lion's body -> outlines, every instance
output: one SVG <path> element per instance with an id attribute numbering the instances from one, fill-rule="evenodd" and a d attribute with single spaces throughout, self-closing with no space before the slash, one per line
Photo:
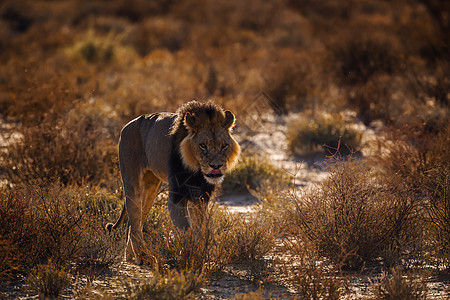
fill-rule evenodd
<path id="1" fill-rule="evenodd" d="M 125 196 L 125 201 L 121 216 L 116 223 L 107 225 L 108 230 L 118 228 L 128 213 L 130 228 L 127 249 L 127 259 L 135 258 L 138 263 L 140 262 L 141 243 L 143 242 L 143 223 L 153 203 L 162 182 L 169 182 L 169 193 L 168 206 L 171 218 L 174 224 L 181 229 L 186 229 L 191 225 L 187 202 L 198 203 L 207 203 L 214 192 L 216 185 L 222 181 L 224 173 L 232 168 L 236 161 L 240 150 L 238 145 L 231 135 L 231 130 L 234 124 L 234 116 L 230 111 L 225 112 L 218 106 L 209 102 L 200 102 L 192 101 L 182 106 L 176 113 L 156 113 L 136 118 L 123 127 L 119 143 L 119 161 Z"/>

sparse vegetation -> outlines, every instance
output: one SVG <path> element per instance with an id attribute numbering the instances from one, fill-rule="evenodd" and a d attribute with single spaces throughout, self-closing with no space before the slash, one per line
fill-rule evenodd
<path id="1" fill-rule="evenodd" d="M 355 123 L 350 123 L 343 114 L 316 114 L 311 116 L 301 115 L 294 121 L 289 124 L 288 131 L 288 140 L 290 149 L 294 154 L 303 155 L 307 155 L 317 153 L 329 154 L 333 155 L 339 153 L 344 155 L 358 151 L 361 146 L 362 133 L 357 130 L 359 129 L 354 128 Z"/>
<path id="2" fill-rule="evenodd" d="M 237 299 L 262 299 L 272 294 L 268 283 L 276 283 L 275 297 L 336 299 L 350 293 L 347 268 L 374 273 L 389 272 L 377 285 L 367 286 L 379 298 L 424 298 L 429 292 L 424 275 L 400 271 L 404 265 L 448 273 L 450 268 L 449 163 L 450 66 L 448 28 L 449 1 L 402 0 L 396 1 L 351 0 L 347 1 L 184 0 L 170 1 L 86 1 L 6 0 L 0 2 L 0 250 L 0 297 L 20 297 L 24 292 L 12 289 L 25 286 L 25 277 L 31 289 L 46 296 L 147 298 L 151 297 L 185 299 L 203 297 L 211 279 L 235 272 L 238 277 L 260 285 L 258 292 L 240 294 Z M 173 111 L 186 100 L 211 98 L 237 114 L 239 141 L 246 144 L 249 133 L 239 126 L 240 114 L 273 114 L 279 125 L 287 126 L 288 151 L 301 160 L 315 160 L 317 152 L 344 157 L 328 163 L 329 177 L 313 187 L 295 186 L 289 173 L 276 167 L 269 156 L 245 151 L 236 170 L 229 174 L 223 185 L 224 193 L 260 193 L 260 201 L 250 213 L 232 215 L 214 202 L 204 213 L 204 221 L 184 233 L 174 229 L 167 214 L 166 193 L 162 192 L 145 223 L 147 266 L 152 266 L 152 277 L 131 280 L 140 274 L 120 274 L 127 231 L 126 225 L 111 236 L 104 232 L 104 224 L 119 214 L 122 196 L 117 157 L 117 141 L 122 124 L 141 114 L 157 111 Z M 109 292 L 110 287 L 92 284 L 96 278 L 106 281 L 117 275 L 125 288 Z M 257 101 L 262 94 L 270 104 L 255 112 L 248 109 L 251 100 Z M 370 128 L 376 137 L 363 144 L 361 128 Z M 84 279 L 90 283 L 77 291 L 72 288 Z M 357 153 L 357 158 L 345 155 L 363 149 L 371 151 Z"/>
<path id="3" fill-rule="evenodd" d="M 170 271 L 164 275 L 155 272 L 154 276 L 145 280 L 141 280 L 136 283 L 131 283 L 124 281 L 127 288 L 126 298 L 131 299 L 160 299 L 164 300 L 187 299 L 196 299 L 196 295 L 200 293 L 202 287 L 204 287 L 206 283 L 204 277 L 193 272 L 186 272 Z"/>
<path id="4" fill-rule="evenodd" d="M 384 273 L 379 283 L 376 284 L 374 299 L 426 299 L 426 293 L 427 289 L 426 284 L 423 280 L 420 279 L 415 281 L 413 274 L 408 274 L 404 272 L 399 268 L 390 268 L 390 274 Z"/>
<path id="5" fill-rule="evenodd" d="M 237 167 L 225 177 L 224 183 L 222 185 L 225 192 L 243 192 L 249 190 L 256 190 L 267 186 L 278 187 L 287 186 L 290 182 L 290 176 L 286 171 L 273 165 L 268 158 L 259 156 L 255 154 L 243 153 Z"/>
<path id="6" fill-rule="evenodd" d="M 59 296 L 64 289 L 70 285 L 70 278 L 68 273 L 63 269 L 59 267 L 50 261 L 48 264 L 43 265 L 39 265 L 34 269 L 30 273 L 27 279 L 29 287 L 36 292 L 40 294 L 40 297 L 55 297 Z"/>
<path id="7" fill-rule="evenodd" d="M 414 230 L 410 228 L 414 223 L 415 210 L 417 204 L 414 196 L 404 187 L 400 181 L 391 181 L 376 176 L 372 170 L 362 163 L 351 160 L 347 162 L 337 162 L 332 165 L 330 171 L 330 177 L 322 181 L 318 187 L 305 192 L 302 197 L 295 199 L 295 209 L 293 218 L 300 230 L 297 234 L 307 236 L 321 254 L 346 268 L 357 269 L 377 258 L 387 249 L 395 249 L 398 256 L 405 251 L 404 247 L 409 244 L 408 239 L 414 239 Z"/>

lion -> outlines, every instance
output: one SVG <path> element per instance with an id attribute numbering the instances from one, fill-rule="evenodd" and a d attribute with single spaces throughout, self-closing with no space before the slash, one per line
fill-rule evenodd
<path id="1" fill-rule="evenodd" d="M 125 199 L 121 214 L 115 224 L 110 223 L 105 226 L 109 232 L 119 227 L 128 213 L 129 220 L 129 229 L 126 254 L 126 259 L 141 264 L 141 260 L 143 237 L 143 223 L 150 210 L 162 182 L 168 183 L 169 195 L 167 204 L 171 219 L 174 225 L 183 231 L 191 227 L 191 218 L 188 203 L 199 204 L 206 204 L 213 195 L 218 185 L 223 181 L 225 173 L 234 168 L 240 153 L 240 147 L 232 135 L 232 130 L 235 124 L 235 117 L 231 111 L 225 111 L 218 105 L 211 102 L 190 101 L 181 106 L 175 113 L 160 112 L 141 116 L 131 121 L 123 127 L 120 135 L 119 146 L 119 165 L 124 188 Z"/>

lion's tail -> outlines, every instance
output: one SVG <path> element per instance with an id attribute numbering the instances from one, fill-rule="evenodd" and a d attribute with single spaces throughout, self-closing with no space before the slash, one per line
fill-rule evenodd
<path id="1" fill-rule="evenodd" d="M 119 218 L 116 222 L 115 224 L 111 223 L 109 223 L 106 225 L 106 229 L 108 232 L 112 232 L 112 230 L 114 230 L 118 228 L 123 222 L 127 213 L 125 204 L 124 203 L 121 214 Z"/>

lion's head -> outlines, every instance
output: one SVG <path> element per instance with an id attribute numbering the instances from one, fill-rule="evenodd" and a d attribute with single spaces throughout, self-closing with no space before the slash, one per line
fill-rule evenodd
<path id="1" fill-rule="evenodd" d="M 225 111 L 219 106 L 211 102 L 203 102 L 191 101 L 179 108 L 177 112 L 177 118 L 171 132 L 176 136 L 177 142 L 182 160 L 185 167 L 194 172 L 201 171 L 207 181 L 212 184 L 219 184 L 223 179 L 224 173 L 231 170 L 237 161 L 240 151 L 240 147 L 231 134 L 233 128 L 235 123 L 235 116 L 229 111 Z"/>

